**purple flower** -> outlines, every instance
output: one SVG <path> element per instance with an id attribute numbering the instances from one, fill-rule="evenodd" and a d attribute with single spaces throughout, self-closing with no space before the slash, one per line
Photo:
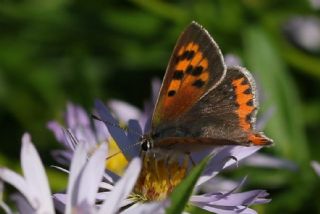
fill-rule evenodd
<path id="1" fill-rule="evenodd" d="M 166 162 L 162 158 L 158 159 L 147 155 L 143 159 L 142 172 L 141 172 L 137 183 L 134 189 L 132 201 L 143 202 L 147 201 L 162 200 L 168 197 L 175 186 L 179 184 L 184 177 L 187 176 L 188 165 L 184 160 L 182 164 L 179 160 Z M 249 213 L 254 213 L 254 211 L 247 207 L 254 204 L 267 203 L 271 200 L 264 198 L 269 195 L 263 190 L 258 190 L 241 193 L 234 193 L 241 185 L 229 191 L 223 192 L 216 192 L 208 193 L 191 197 L 189 203 L 212 212 L 221 213 L 238 213 L 242 212 Z M 221 148 L 218 152 L 214 150 L 208 153 L 216 153 L 204 171 L 202 176 L 198 180 L 196 187 L 197 188 L 213 179 L 221 170 L 235 165 L 239 161 L 259 150 L 260 147 L 225 146 Z M 126 157 L 129 160 L 136 156 L 140 153 L 140 149 L 137 143 L 139 136 L 131 135 L 123 130 L 109 124 L 118 124 L 118 121 L 111 115 L 102 102 L 96 101 L 96 109 L 100 117 L 105 123 L 111 135 L 116 141 Z M 141 128 L 136 120 L 131 120 L 131 124 L 135 124 L 135 126 L 129 124 L 129 129 L 134 128 L 141 135 Z M 207 154 L 196 154 L 192 156 L 195 162 L 199 161 Z M 236 161 L 229 157 L 233 157 L 238 160 Z"/>
<path id="2" fill-rule="evenodd" d="M 3 191 L 2 181 L 10 184 L 16 188 L 20 193 L 16 194 L 12 197 L 16 202 L 20 213 L 43 213 L 54 214 L 56 209 L 64 213 L 76 213 L 105 214 L 118 213 L 121 207 L 129 196 L 133 189 L 140 172 L 141 166 L 141 162 L 139 158 L 134 158 L 130 163 L 124 175 L 116 181 L 112 180 L 112 175 L 108 175 L 104 170 L 105 166 L 105 159 L 107 148 L 107 144 L 101 144 L 93 153 L 89 151 L 85 143 L 78 142 L 71 163 L 67 190 L 66 194 L 55 194 L 53 198 L 48 184 L 48 180 L 38 153 L 32 143 L 29 135 L 25 134 L 22 139 L 21 158 L 21 163 L 23 172 L 22 176 L 6 168 L 0 168 L 0 195 Z M 149 211 L 157 209 L 158 213 L 164 212 L 165 202 L 155 202 L 157 203 L 146 204 L 140 207 L 133 207 L 125 212 L 131 214 L 138 210 L 145 213 Z M 0 207 L 7 213 L 12 213 L 9 208 L 2 200 L 0 196 Z M 107 193 L 98 191 L 102 187 L 108 189 Z M 98 198 L 100 201 L 99 205 L 95 204 Z M 55 209 L 53 205 L 54 198 Z"/>
<path id="3" fill-rule="evenodd" d="M 91 122 L 90 118 L 83 108 L 68 102 L 67 109 L 65 116 L 65 121 L 67 129 L 66 129 L 56 121 L 50 121 L 47 125 L 49 129 L 53 132 L 58 142 L 62 144 L 65 148 L 65 150 L 54 151 L 53 154 L 56 160 L 60 163 L 65 165 L 69 165 L 73 153 L 76 146 L 74 141 L 83 142 L 89 149 L 93 149 L 102 142 L 106 142 L 109 138 L 109 134 L 103 125 L 100 121 L 96 121 Z M 68 139 L 71 135 L 65 133 L 72 132 L 75 139 L 71 140 Z"/>
<path id="4" fill-rule="evenodd" d="M 21 158 L 21 163 L 23 174 L 22 176 L 6 168 L 0 168 L 0 179 L 10 184 L 16 188 L 24 197 L 28 203 L 27 210 L 32 210 L 38 213 L 54 213 L 54 209 L 51 197 L 51 193 L 50 189 L 48 185 L 48 180 L 46 176 L 45 171 L 40 159 L 39 155 L 36 150 L 31 141 L 30 135 L 24 134 L 22 139 Z M 23 209 L 19 211 L 23 213 Z"/>

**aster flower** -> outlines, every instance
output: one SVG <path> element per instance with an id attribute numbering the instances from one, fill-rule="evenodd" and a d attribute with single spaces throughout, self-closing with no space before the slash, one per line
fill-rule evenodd
<path id="1" fill-rule="evenodd" d="M 53 151 L 53 156 L 57 162 L 66 166 L 69 166 L 72 157 L 75 149 L 78 142 L 84 143 L 85 146 L 90 150 L 94 151 L 99 144 L 108 142 L 109 155 L 113 154 L 119 151 L 118 147 L 115 143 L 111 138 L 110 135 L 104 125 L 101 121 L 93 120 L 92 119 L 81 106 L 69 102 L 67 105 L 67 109 L 65 113 L 64 124 L 65 122 L 65 127 L 57 122 L 53 121 L 48 122 L 47 126 L 53 133 L 58 142 L 63 145 L 64 149 Z M 118 154 L 116 159 L 113 159 L 107 162 L 107 168 L 115 173 L 121 174 L 128 163 L 122 154 Z"/>
<path id="2" fill-rule="evenodd" d="M 30 135 L 26 134 L 22 137 L 21 159 L 21 163 L 23 174 L 22 176 L 6 168 L 0 168 L 0 179 L 12 185 L 24 196 L 27 201 L 29 205 L 29 210 L 33 210 L 33 212 L 42 213 L 54 213 L 54 209 L 53 204 L 51 197 L 51 193 L 50 189 L 48 185 L 48 180 L 46 176 L 44 168 L 42 164 L 39 156 L 36 150 L 31 142 Z"/>
<path id="3" fill-rule="evenodd" d="M 102 180 L 109 182 L 108 176 L 104 174 L 104 162 L 107 149 L 106 144 L 102 144 L 92 153 L 89 152 L 85 144 L 79 142 L 75 150 L 72 160 L 69 175 L 68 185 L 66 194 L 55 194 L 52 198 L 46 175 L 38 153 L 32 143 L 29 135 L 25 134 L 22 139 L 21 158 L 21 163 L 23 172 L 22 176 L 6 168 L 0 168 L 0 193 L 2 193 L 2 181 L 11 184 L 21 193 L 13 195 L 13 199 L 17 202 L 19 213 L 44 213 L 53 214 L 57 210 L 64 213 L 78 213 L 101 214 L 118 213 L 121 206 L 133 189 L 140 172 L 141 166 L 141 162 L 139 158 L 134 158 L 130 163 L 124 175 L 112 185 L 112 190 L 103 194 L 97 193 Z M 140 211 L 140 213 L 147 213 L 152 210 L 156 213 L 164 212 L 165 204 L 158 202 L 146 204 L 138 208 L 133 206 L 130 210 L 126 210 L 126 213 L 138 213 L 135 211 Z M 12 212 L 3 202 L 0 197 L 0 206 L 7 214 Z M 101 198 L 99 205 L 96 204 L 96 198 Z M 55 201 L 55 209 L 53 205 L 53 197 Z"/>
<path id="4" fill-rule="evenodd" d="M 143 159 L 142 171 L 130 199 L 135 202 L 142 202 L 158 200 L 162 200 L 168 197 L 172 191 L 188 174 L 188 164 L 185 159 L 182 163 L 178 160 L 173 160 L 167 161 L 146 155 Z M 209 193 L 190 197 L 189 203 L 212 212 L 223 213 L 234 213 L 238 212 L 253 213 L 255 211 L 247 207 L 253 204 L 267 203 L 271 200 L 264 198 L 269 195 L 263 190 L 259 190 L 242 193 L 234 193 L 242 184 L 241 182 L 237 187 L 227 192 Z M 197 188 L 214 178 L 221 170 L 237 164 L 237 162 L 259 150 L 260 147 L 227 146 L 220 149 L 211 160 L 198 181 L 195 187 Z M 131 148 L 122 150 L 125 157 L 129 160 L 136 156 L 141 152 L 139 146 L 133 146 L 142 133 L 138 122 L 133 120 L 130 122 L 135 124 L 135 132 L 137 132 L 138 136 L 131 135 L 123 130 L 112 124 L 118 124 L 118 121 L 111 115 L 102 102 L 96 101 L 96 109 L 102 121 L 105 121 L 111 135 L 119 145 L 120 148 Z M 196 154 L 191 157 L 197 163 L 207 154 Z M 234 156 L 238 161 L 229 158 Z"/>
<path id="5" fill-rule="evenodd" d="M 77 141 L 81 142 L 85 142 L 85 145 L 89 148 L 94 148 L 101 143 L 106 141 L 109 137 L 109 134 L 103 125 L 100 121 L 95 121 L 91 122 L 90 118 L 84 109 L 81 107 L 72 103 L 67 103 L 67 109 L 65 115 L 65 123 L 67 130 L 62 125 L 55 121 L 50 121 L 47 125 L 49 129 L 53 132 L 58 142 L 62 144 L 65 148 L 65 150 L 54 151 L 53 155 L 58 162 L 67 165 L 69 165 L 75 146 L 73 142 L 67 139 L 69 135 L 67 135 L 63 132 L 72 132 Z"/>

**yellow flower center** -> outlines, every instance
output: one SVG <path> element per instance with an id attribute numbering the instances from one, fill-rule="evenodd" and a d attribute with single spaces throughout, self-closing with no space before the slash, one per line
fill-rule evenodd
<path id="1" fill-rule="evenodd" d="M 106 161 L 106 168 L 115 173 L 119 175 L 122 175 L 124 172 L 125 168 L 128 164 L 128 162 L 123 153 L 119 152 L 120 151 L 121 151 L 116 143 L 113 139 L 110 139 L 108 143 L 109 148 L 108 157 L 113 157 Z M 114 155 L 115 154 L 117 155 Z M 115 156 L 112 156 L 113 155 Z"/>
<path id="2" fill-rule="evenodd" d="M 153 156 L 153 154 L 149 155 L 143 155 L 143 164 L 141 172 L 134 189 L 133 193 L 131 194 L 131 198 L 133 201 L 142 202 L 160 200 L 167 198 L 172 191 L 182 180 L 185 176 L 187 171 L 188 165 L 188 158 L 185 157 L 182 163 L 177 160 L 159 159 Z"/>

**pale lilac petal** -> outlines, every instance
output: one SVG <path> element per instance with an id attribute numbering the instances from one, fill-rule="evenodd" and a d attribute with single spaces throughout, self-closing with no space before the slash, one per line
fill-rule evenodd
<path id="1" fill-rule="evenodd" d="M 196 199 L 191 199 L 191 203 L 201 208 L 212 212 L 221 213 L 230 213 L 232 211 L 235 213 L 255 213 L 257 212 L 247 207 L 254 204 L 262 204 L 270 202 L 272 200 L 264 198 L 268 196 L 268 194 L 266 191 L 262 190 L 255 190 L 241 193 L 224 194 L 220 195 L 214 195 L 222 198 L 217 200 L 213 200 L 212 196 L 201 196 Z"/>
<path id="2" fill-rule="evenodd" d="M 73 151 L 74 151 L 76 147 L 79 142 L 74 134 L 73 134 L 71 129 L 63 129 L 64 137 L 64 141 L 67 148 Z"/>
<path id="3" fill-rule="evenodd" d="M 297 170 L 298 168 L 298 166 L 292 162 L 288 160 L 278 158 L 263 154 L 261 154 L 257 153 L 249 157 L 242 161 L 242 164 L 249 166 L 262 167 L 272 168 L 281 169 Z"/>
<path id="4" fill-rule="evenodd" d="M 35 194 L 34 191 L 31 191 L 28 185 L 22 176 L 8 169 L 4 168 L 0 168 L 0 179 L 2 179 L 2 180 L 16 188 L 20 193 L 24 195 L 24 197 L 28 200 L 31 205 L 35 207 L 37 203 L 35 198 Z"/>
<path id="5" fill-rule="evenodd" d="M 106 190 L 107 191 L 109 191 L 113 189 L 113 184 L 112 184 L 105 182 L 101 182 L 99 187 Z"/>
<path id="6" fill-rule="evenodd" d="M 51 152 L 52 157 L 59 163 L 64 165 L 67 166 L 70 164 L 73 154 L 73 151 L 63 150 L 55 150 Z"/>
<path id="7" fill-rule="evenodd" d="M 13 213 L 10 208 L 7 204 L 0 200 L 0 211 L 2 209 L 5 214 L 12 214 Z"/>
<path id="8" fill-rule="evenodd" d="M 245 206 L 249 206 L 253 204 L 261 204 L 270 202 L 270 199 L 266 199 L 266 198 L 269 194 L 264 190 L 251 190 L 253 191 L 249 191 L 240 193 L 234 193 L 227 195 L 222 195 L 221 199 L 215 200 L 210 201 L 210 195 L 207 199 L 205 196 L 201 199 L 197 197 L 197 201 L 194 201 L 195 199 L 190 200 L 191 203 L 208 203 L 209 205 L 228 206 L 239 206 L 243 205 Z"/>
<path id="9" fill-rule="evenodd" d="M 24 197 L 20 194 L 16 193 L 18 194 L 12 194 L 10 198 L 14 201 L 17 206 L 19 213 L 19 214 L 23 214 L 40 213 L 32 207 L 31 206 L 29 202 L 30 201 L 27 201 L 25 197 Z"/>
<path id="10" fill-rule="evenodd" d="M 99 143 L 102 142 L 106 142 L 110 137 L 110 135 L 103 122 L 96 120 L 94 120 L 93 123 L 94 123 L 94 127 L 96 131 L 96 136 Z"/>
<path id="11" fill-rule="evenodd" d="M 1 209 L 7 214 L 12 214 L 12 212 L 9 206 L 3 201 L 3 197 L 4 185 L 1 179 L 0 180 L 0 211 Z"/>
<path id="12" fill-rule="evenodd" d="M 53 198 L 54 206 L 57 211 L 59 211 L 59 213 L 64 213 L 66 205 L 65 205 L 67 202 L 67 195 L 65 194 L 55 193 L 57 194 L 53 194 Z"/>
<path id="13" fill-rule="evenodd" d="M 114 139 L 118 145 L 120 149 L 125 156 L 127 160 L 131 160 L 133 157 L 126 150 L 126 148 L 130 147 L 131 143 L 126 134 L 121 128 L 117 127 L 115 127 L 120 125 L 119 124 L 117 120 L 115 120 L 111 114 L 102 102 L 96 99 L 95 104 L 96 110 L 98 113 L 100 117 L 107 127 L 109 131 L 109 132 Z M 117 126 L 115 126 L 110 124 L 115 124 Z"/>
<path id="14" fill-rule="evenodd" d="M 192 204 L 208 211 L 218 213 L 255 213 L 257 212 L 247 207 L 254 204 L 262 204 L 270 202 L 272 200 L 264 198 L 269 195 L 263 190 L 253 190 L 248 192 L 228 194 L 220 194 L 215 195 L 216 199 L 220 196 L 220 199 L 216 200 L 212 200 L 212 196 L 207 197 L 203 196 L 200 197 L 195 201 L 190 200 Z"/>
<path id="15" fill-rule="evenodd" d="M 266 199 L 268 193 L 264 190 L 255 190 L 246 192 L 238 193 L 233 193 L 242 186 L 246 179 L 245 177 L 239 184 L 239 185 L 228 191 L 224 193 L 207 193 L 207 194 L 191 196 L 190 203 L 203 209 L 207 210 L 211 212 L 220 213 L 255 213 L 255 211 L 247 207 L 254 204 L 261 204 L 270 202 L 270 199 Z"/>
<path id="16" fill-rule="evenodd" d="M 314 161 L 312 161 L 311 164 L 317 175 L 320 176 L 320 164 L 318 162 Z"/>
<path id="17" fill-rule="evenodd" d="M 62 129 L 63 129 L 61 125 L 58 123 L 54 121 L 51 121 L 47 123 L 47 125 L 48 129 L 52 131 L 54 135 L 58 142 L 60 142 L 60 143 L 64 144 L 64 134 Z"/>
<path id="18" fill-rule="evenodd" d="M 140 172 L 141 168 L 141 162 L 139 158 L 134 158 L 130 163 L 125 173 L 119 181 L 117 182 L 112 191 L 112 195 L 109 196 L 104 202 L 101 207 L 99 211 L 99 214 L 111 214 L 115 213 L 119 210 L 121 201 L 123 201 L 131 192 L 134 187 L 135 184 Z"/>
<path id="19" fill-rule="evenodd" d="M 8 169 L 4 168 L 0 168 L 0 178 L 7 183 L 8 183 L 14 187 L 26 197 L 30 203 L 34 206 L 36 205 L 36 202 L 34 198 L 34 192 L 31 191 L 28 185 L 22 176 Z"/>
<path id="20" fill-rule="evenodd" d="M 170 205 L 169 201 L 159 201 L 161 202 L 157 202 L 143 203 L 144 204 L 137 203 L 133 205 L 127 209 L 122 212 L 122 214 L 138 214 L 136 213 L 143 214 L 151 214 L 149 213 L 156 214 L 163 214 L 165 213 L 165 209 Z"/>
<path id="21" fill-rule="evenodd" d="M 116 174 L 111 171 L 106 169 L 105 171 L 104 178 L 105 181 L 112 184 L 116 182 L 120 179 L 120 176 Z"/>
<path id="22" fill-rule="evenodd" d="M 70 168 L 70 172 L 68 182 L 67 194 L 66 213 L 71 213 L 72 207 L 72 206 L 76 204 L 77 190 L 77 185 L 78 179 L 82 171 L 82 170 L 86 163 L 87 157 L 87 152 L 84 144 L 80 143 L 77 147 L 75 151 L 74 156 L 72 160 Z"/>
<path id="23" fill-rule="evenodd" d="M 30 136 L 25 133 L 22 139 L 21 158 L 21 164 L 24 176 L 28 186 L 37 194 L 37 198 L 41 198 L 41 204 L 39 201 L 39 207 L 35 207 L 38 213 L 53 213 L 54 211 L 53 205 L 51 197 L 51 193 L 45 170 L 42 163 L 38 153 L 33 145 L 30 141 Z"/>
<path id="24" fill-rule="evenodd" d="M 88 145 L 86 146 L 93 148 L 97 145 L 97 141 L 96 138 L 95 133 L 93 133 L 90 126 L 86 127 L 81 127 L 83 126 L 76 128 L 72 131 L 76 137 L 79 142 L 83 142 L 84 143 Z"/>
<path id="25" fill-rule="evenodd" d="M 67 110 L 65 115 L 65 119 L 67 123 L 67 127 L 71 128 L 72 129 L 76 128 L 80 125 L 84 126 L 88 126 L 90 125 L 90 121 L 88 116 L 84 109 L 71 103 L 68 103 L 67 106 Z"/>
<path id="26" fill-rule="evenodd" d="M 19 213 L 24 214 L 32 214 L 39 213 L 30 205 L 29 201 L 27 201 L 25 197 L 24 197 L 20 194 L 15 194 L 11 196 L 11 199 L 14 200 L 14 201 L 17 206 Z"/>
<path id="27" fill-rule="evenodd" d="M 112 100 L 108 102 L 108 105 L 112 111 L 119 120 L 124 122 L 126 123 L 131 119 L 139 119 L 141 115 L 141 111 L 139 109 L 132 105 L 122 101 L 118 100 Z"/>
<path id="28" fill-rule="evenodd" d="M 201 202 L 202 203 L 211 203 L 222 199 L 232 194 L 233 193 L 243 185 L 246 180 L 246 177 L 241 180 L 241 181 L 238 185 L 224 193 L 219 192 L 217 193 L 208 193 L 201 195 L 195 195 L 191 196 L 190 201 L 193 203 Z"/>
<path id="29" fill-rule="evenodd" d="M 203 184 L 197 187 L 196 190 L 198 189 L 203 192 L 224 192 L 234 188 L 238 186 L 239 184 L 240 183 L 223 177 L 215 176 L 214 178 L 209 180 Z"/>
<path id="30" fill-rule="evenodd" d="M 219 206 L 212 206 L 204 205 L 199 207 L 210 212 L 218 214 L 257 214 L 257 212 L 251 209 L 244 206 L 233 207 Z"/>
<path id="31" fill-rule="evenodd" d="M 219 151 L 210 161 L 204 171 L 202 176 L 198 179 L 196 186 L 200 185 L 216 176 L 221 170 L 226 168 L 237 163 L 237 161 L 239 161 L 251 155 L 260 149 L 262 147 L 252 146 L 248 147 L 240 146 L 227 146 Z M 234 157 L 238 160 L 236 161 L 229 157 Z"/>
<path id="32" fill-rule="evenodd" d="M 102 144 L 95 152 L 90 158 L 83 171 L 82 174 L 78 188 L 78 195 L 77 199 L 79 205 L 82 201 L 86 201 L 89 205 L 93 205 L 95 202 L 95 197 L 97 193 L 104 171 L 105 165 L 105 158 L 107 154 L 107 148 L 106 144 Z"/>

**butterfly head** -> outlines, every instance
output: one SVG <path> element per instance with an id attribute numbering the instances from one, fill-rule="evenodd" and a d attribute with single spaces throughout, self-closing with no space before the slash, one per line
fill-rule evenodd
<path id="1" fill-rule="evenodd" d="M 143 135 L 140 141 L 141 149 L 143 151 L 148 151 L 152 149 L 154 145 L 153 143 L 153 139 L 148 135 L 144 135 L 144 137 Z"/>

